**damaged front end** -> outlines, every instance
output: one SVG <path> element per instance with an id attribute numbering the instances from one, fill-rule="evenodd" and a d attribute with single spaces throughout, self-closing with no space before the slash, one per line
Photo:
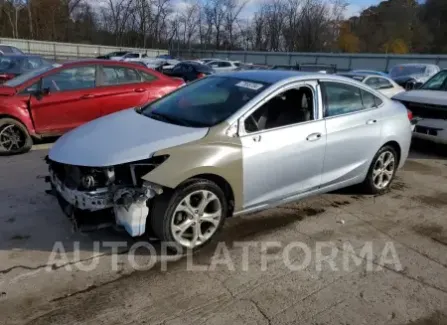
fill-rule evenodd
<path id="1" fill-rule="evenodd" d="M 161 186 L 142 180 L 142 176 L 147 174 L 166 160 L 169 156 L 158 156 L 142 161 L 107 167 L 93 167 L 75 166 L 56 162 L 46 156 L 46 161 L 49 167 L 49 175 L 46 180 L 51 184 L 52 193 L 56 196 L 63 211 L 75 224 L 79 228 L 80 224 L 87 221 L 90 225 L 95 222 L 96 215 L 100 220 L 106 214 L 112 221 L 109 225 L 116 225 L 124 227 L 129 234 L 134 237 L 144 234 L 146 230 L 146 221 L 149 214 L 149 202 L 154 196 L 162 194 L 163 190 Z"/>

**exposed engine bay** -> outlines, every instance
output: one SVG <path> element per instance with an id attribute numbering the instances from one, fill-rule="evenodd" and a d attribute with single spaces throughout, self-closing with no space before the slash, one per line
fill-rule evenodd
<path id="1" fill-rule="evenodd" d="M 165 156 L 158 156 L 147 160 L 110 167 L 89 167 L 68 165 L 53 161 L 47 157 L 46 160 L 49 166 L 49 176 L 47 180 L 51 185 L 53 194 L 57 197 L 62 209 L 67 216 L 75 222 L 79 222 L 76 217 L 84 212 L 107 212 L 113 217 L 116 225 L 124 227 L 129 234 L 134 237 L 142 235 L 146 229 L 146 220 L 149 214 L 149 200 L 155 196 L 163 193 L 162 187 L 140 179 L 168 158 Z"/>

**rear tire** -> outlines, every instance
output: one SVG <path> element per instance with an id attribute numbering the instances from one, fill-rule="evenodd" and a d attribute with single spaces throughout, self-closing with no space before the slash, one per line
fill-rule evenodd
<path id="1" fill-rule="evenodd" d="M 193 179 L 186 184 L 176 189 L 170 197 L 166 194 L 155 198 L 153 202 L 150 217 L 152 229 L 155 235 L 162 241 L 167 243 L 178 252 L 183 252 L 186 250 L 198 250 L 216 238 L 221 229 L 228 214 L 228 204 L 224 193 L 220 187 L 213 182 L 205 179 Z"/>
<path id="2" fill-rule="evenodd" d="M 16 120 L 11 118 L 4 118 L 0 120 L 0 155 L 12 155 L 19 154 L 27 152 L 32 148 L 33 142 L 31 137 L 27 129 L 23 124 Z"/>
<path id="3" fill-rule="evenodd" d="M 394 178 L 398 165 L 398 156 L 395 149 L 391 146 L 386 145 L 379 150 L 374 157 L 368 172 L 367 176 L 362 184 L 362 187 L 366 193 L 371 194 L 382 194 L 388 191 Z"/>

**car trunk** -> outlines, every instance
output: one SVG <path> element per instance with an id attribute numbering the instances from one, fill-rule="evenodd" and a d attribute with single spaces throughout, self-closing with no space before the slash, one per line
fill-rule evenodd
<path id="1" fill-rule="evenodd" d="M 447 119 L 447 105 L 440 105 L 420 103 L 414 102 L 402 101 L 403 104 L 412 112 L 414 117 L 426 118 L 439 119 Z"/>

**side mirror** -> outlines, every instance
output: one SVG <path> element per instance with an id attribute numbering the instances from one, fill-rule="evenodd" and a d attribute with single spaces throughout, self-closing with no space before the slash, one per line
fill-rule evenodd
<path id="1" fill-rule="evenodd" d="M 421 82 L 417 82 L 414 84 L 414 88 L 412 89 L 418 89 L 424 84 Z"/>
<path id="2" fill-rule="evenodd" d="M 33 95 L 35 96 L 37 100 L 40 100 L 45 96 L 49 95 L 50 91 L 50 88 L 45 88 L 41 90 L 38 90 L 34 91 Z"/>

